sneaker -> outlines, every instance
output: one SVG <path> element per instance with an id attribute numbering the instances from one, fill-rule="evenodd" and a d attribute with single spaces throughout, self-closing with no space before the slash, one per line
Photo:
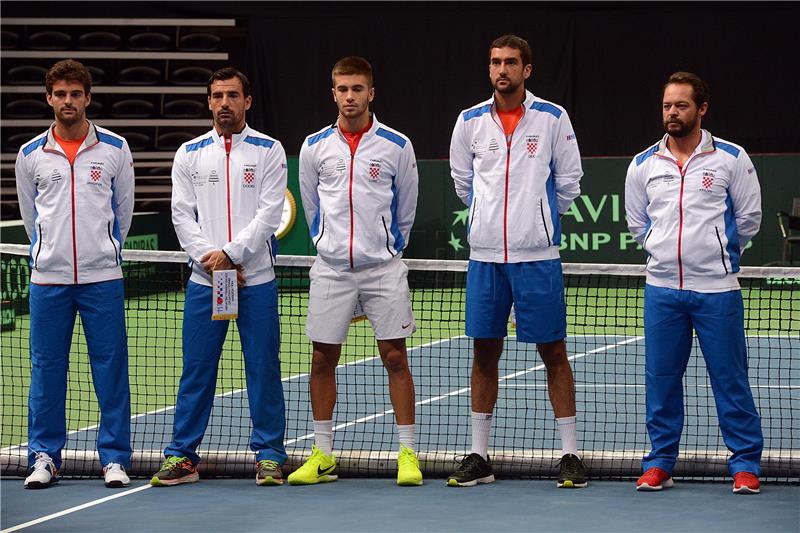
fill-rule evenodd
<path id="1" fill-rule="evenodd" d="M 419 486 L 423 484 L 423 477 L 419 467 L 418 459 L 415 453 L 411 448 L 401 445 L 398 457 L 398 465 L 397 484 L 401 486 Z"/>
<path id="2" fill-rule="evenodd" d="M 462 486 L 474 486 L 479 483 L 491 483 L 495 481 L 492 469 L 490 463 L 477 453 L 471 453 L 462 459 L 458 468 L 455 472 L 448 477 L 447 485 L 453 487 Z"/>
<path id="3" fill-rule="evenodd" d="M 586 476 L 586 467 L 580 458 L 573 454 L 565 454 L 561 459 L 559 463 L 560 469 L 557 484 L 557 488 L 582 488 L 587 487 L 588 483 Z"/>
<path id="4" fill-rule="evenodd" d="M 669 488 L 673 486 L 673 481 L 670 475 L 665 471 L 657 467 L 650 468 L 638 479 L 636 489 L 639 491 L 659 491 L 665 488 Z"/>
<path id="5" fill-rule="evenodd" d="M 734 476 L 733 492 L 737 494 L 756 494 L 760 492 L 760 483 L 758 478 L 755 474 L 748 472 L 737 472 Z"/>
<path id="6" fill-rule="evenodd" d="M 29 489 L 42 489 L 47 488 L 58 481 L 58 472 L 52 459 L 47 453 L 41 452 L 37 452 L 35 456 L 35 461 L 30 475 L 26 477 L 24 484 L 24 488 Z"/>
<path id="7" fill-rule="evenodd" d="M 338 478 L 335 458 L 333 454 L 328 455 L 321 451 L 316 445 L 312 445 L 312 453 L 310 457 L 303 465 L 288 476 L 288 481 L 290 485 L 308 485 L 320 483 L 336 481 Z"/>
<path id="8" fill-rule="evenodd" d="M 195 465 L 186 457 L 167 456 L 164 461 L 160 470 L 151 478 L 150 483 L 153 486 L 169 486 L 187 483 L 191 483 L 199 481 L 199 474 Z"/>
<path id="9" fill-rule="evenodd" d="M 113 488 L 121 488 L 129 485 L 130 480 L 123 466 L 118 463 L 108 463 L 103 469 L 103 474 L 106 487 Z"/>
<path id="10" fill-rule="evenodd" d="M 267 486 L 282 485 L 284 481 L 282 471 L 280 466 L 276 461 L 270 460 L 262 460 L 257 462 L 256 471 L 256 484 L 260 486 Z"/>

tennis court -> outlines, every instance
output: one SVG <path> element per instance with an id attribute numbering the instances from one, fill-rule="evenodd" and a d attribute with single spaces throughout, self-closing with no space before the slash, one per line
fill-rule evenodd
<path id="1" fill-rule="evenodd" d="M 644 344 L 641 320 L 642 282 L 633 272 L 572 272 L 565 267 L 570 328 L 568 348 L 576 380 L 579 440 L 592 480 L 589 491 L 552 491 L 560 443 L 547 394 L 545 372 L 534 346 L 516 342 L 512 328 L 501 364 L 501 381 L 490 454 L 501 482 L 486 490 L 445 490 L 443 479 L 469 447 L 469 380 L 472 342 L 463 336 L 463 268 L 454 262 L 434 265 L 412 263 L 410 279 L 419 331 L 411 338 L 409 356 L 417 392 L 417 446 L 427 482 L 419 494 L 401 496 L 421 519 L 408 529 L 448 529 L 450 522 L 425 522 L 437 512 L 425 513 L 424 500 L 433 498 L 457 508 L 516 503 L 528 510 L 532 502 L 544 501 L 557 508 L 579 502 L 598 512 L 610 503 L 632 512 L 644 502 L 631 488 L 648 445 L 644 423 Z M 800 477 L 800 305 L 796 283 L 774 282 L 760 274 L 744 282 L 751 382 L 765 436 L 764 471 L 766 503 L 756 507 L 785 527 L 797 519 L 798 481 Z M 163 447 L 170 441 L 180 361 L 181 284 L 185 279 L 185 266 L 166 261 L 158 264 L 131 263 L 128 276 L 128 325 L 133 416 L 134 475 L 148 477 L 159 467 Z M 340 459 L 342 480 L 332 488 L 280 488 L 281 520 L 296 505 L 297 511 L 318 501 L 317 493 L 347 509 L 354 498 L 363 504 L 393 488 L 395 462 L 396 440 L 386 378 L 367 321 L 353 324 L 338 373 L 339 399 L 335 415 L 334 447 Z M 3 400 L 3 527 L 48 515 L 53 491 L 66 497 L 52 513 L 110 495 L 97 478 L 100 467 L 94 453 L 97 413 L 82 336 L 76 327 L 70 373 L 68 412 L 70 433 L 64 455 L 65 478 L 57 489 L 32 496 L 48 505 L 38 511 L 11 505 L 22 491 L 21 475 L 26 464 L 27 316 L 19 315 L 16 330 L 3 333 Z M 249 414 L 237 334 L 233 326 L 223 352 L 214 409 L 200 453 L 202 484 L 170 490 L 138 492 L 58 519 L 58 529 L 80 528 L 81 519 L 134 503 L 139 512 L 129 523 L 147 527 L 145 508 L 157 521 L 160 507 L 147 501 L 167 497 L 170 505 L 206 506 L 236 495 L 258 506 L 266 494 L 252 483 L 253 455 L 249 450 Z M 719 495 L 721 504 L 741 511 L 740 501 L 732 501 L 725 463 L 727 452 L 718 430 L 710 384 L 696 345 L 685 380 L 686 418 L 681 457 L 675 474 L 680 484 L 669 501 L 679 506 L 690 493 L 702 499 Z M 300 463 L 314 440 L 307 384 L 311 347 L 303 333 L 306 259 L 284 257 L 281 269 L 282 362 L 287 410 L 286 440 L 290 469 Z M 295 530 L 375 530 L 392 526 L 382 508 L 358 522 L 296 523 Z M 728 530 L 745 529 L 747 515 L 726 514 Z M 540 514 L 510 515 L 502 529 L 527 529 L 515 520 Z M 629 516 L 628 522 L 608 522 L 608 529 L 627 530 L 638 522 Z M 466 529 L 481 529 L 478 514 Z M 69 496 L 67 486 L 87 487 Z M 250 527 L 245 519 L 234 527 L 238 530 Z M 701 480 L 713 483 L 684 483 L 680 480 Z M 386 501 L 375 500 L 376 507 L 386 507 Z M 131 484 L 144 487 L 145 478 Z M 210 479 L 216 476 L 246 479 Z M 551 528 L 566 526 L 556 521 Z"/>

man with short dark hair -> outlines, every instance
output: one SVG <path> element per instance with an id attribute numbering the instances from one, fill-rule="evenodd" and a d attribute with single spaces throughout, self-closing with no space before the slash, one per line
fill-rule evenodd
<path id="1" fill-rule="evenodd" d="M 360 305 L 373 327 L 381 359 L 388 373 L 389 391 L 397 425 L 399 445 L 397 485 L 420 486 L 423 482 L 415 450 L 415 389 L 408 363 L 405 339 L 416 330 L 411 306 L 406 267 L 401 258 L 409 239 L 416 210 L 418 178 L 413 146 L 407 137 L 383 124 L 368 110 L 375 94 L 371 66 L 364 58 L 348 57 L 337 62 L 332 71 L 333 97 L 339 111 L 337 122 L 307 137 L 300 150 L 299 175 L 303 206 L 318 256 L 310 272 L 311 280 L 306 331 L 314 346 L 310 383 L 315 439 L 310 458 L 288 478 L 290 484 L 313 484 L 337 480 L 336 462 L 333 452 L 333 413 L 337 395 L 335 371 L 355 308 Z"/>
<path id="2" fill-rule="evenodd" d="M 203 437 L 213 405 L 219 359 L 228 328 L 228 320 L 212 320 L 212 275 L 216 270 L 236 270 L 239 284 L 237 324 L 244 356 L 248 404 L 253 425 L 250 446 L 256 454 L 256 484 L 261 485 L 279 485 L 283 483 L 282 465 L 287 459 L 283 441 L 285 430 L 284 400 L 279 359 L 280 331 L 277 288 L 274 271 L 274 234 L 280 222 L 287 180 L 287 167 L 284 149 L 278 141 L 247 126 L 246 112 L 252 104 L 247 77 L 232 67 L 214 72 L 208 84 L 208 103 L 213 119 L 213 130 L 185 143 L 176 152 L 172 172 L 172 218 L 176 233 L 192 264 L 192 274 L 186 289 L 183 329 L 183 369 L 175 407 L 173 440 L 164 451 L 166 458 L 161 469 L 150 479 L 153 486 L 168 486 L 199 481 L 197 465 L 201 459 L 196 451 Z"/>
<path id="3" fill-rule="evenodd" d="M 55 121 L 48 130 L 21 147 L 16 162 L 16 181 L 21 215 L 31 243 L 30 330 L 31 378 L 29 396 L 29 460 L 31 472 L 25 481 L 25 488 L 47 488 L 58 479 L 62 450 L 66 441 L 65 405 L 70 346 L 77 311 L 81 316 L 100 414 L 97 444 L 106 486 L 121 487 L 130 484 L 125 470 L 130 467 L 130 401 L 127 341 L 125 325 L 121 250 L 131 223 L 134 200 L 134 180 L 132 156 L 125 139 L 86 120 L 86 110 L 91 100 L 91 75 L 81 63 L 66 59 L 53 65 L 46 75 L 46 99 L 54 111 Z"/>
<path id="4" fill-rule="evenodd" d="M 534 342 L 547 370 L 548 391 L 563 445 L 557 487 L 586 487 L 585 469 L 577 450 L 574 380 L 566 352 L 566 311 L 559 247 L 561 239 L 560 218 L 580 192 L 581 164 L 577 141 L 565 109 L 531 94 L 523 86 L 532 73 L 530 45 L 514 34 L 496 38 L 489 48 L 489 77 L 495 91 L 492 98 L 463 111 L 457 119 L 451 141 L 450 164 L 457 194 L 469 208 L 468 238 L 470 246 L 466 301 L 466 334 L 474 339 L 474 356 L 471 379 L 472 419 L 472 449 L 448 480 L 448 486 L 471 486 L 495 481 L 487 452 L 492 418 L 498 392 L 498 364 L 502 353 L 510 310 L 514 304 L 518 342 Z"/>
<path id="5" fill-rule="evenodd" d="M 692 347 L 692 331 L 696 332 L 709 373 L 723 439 L 732 453 L 727 465 L 734 478 L 733 493 L 759 493 L 760 457 L 764 446 L 760 420 L 749 385 L 743 302 L 737 275 L 741 253 L 759 229 L 761 219 L 760 188 L 754 166 L 743 148 L 713 136 L 700 125 L 708 110 L 708 86 L 693 73 L 678 72 L 670 76 L 663 90 L 662 109 L 664 138 L 631 160 L 626 179 L 625 202 L 629 231 L 649 255 L 644 300 L 646 383 L 646 423 L 653 450 L 642 460 L 644 473 L 637 482 L 637 490 L 659 490 L 673 486 L 671 475 L 677 459 L 684 414 L 682 382 Z"/>

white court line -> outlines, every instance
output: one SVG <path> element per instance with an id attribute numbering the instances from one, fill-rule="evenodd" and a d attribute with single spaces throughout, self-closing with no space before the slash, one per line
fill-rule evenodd
<path id="1" fill-rule="evenodd" d="M 645 388 L 645 385 L 629 384 L 576 384 L 574 388 L 578 389 L 583 388 L 588 389 L 619 388 Z M 750 385 L 751 389 L 800 389 L 800 386 L 790 385 Z M 511 388 L 538 388 L 547 389 L 547 384 L 504 384 L 500 387 Z M 687 385 L 688 388 L 699 388 L 712 389 L 710 385 L 703 384 Z"/>
<path id="2" fill-rule="evenodd" d="M 569 360 L 573 361 L 587 356 L 593 354 L 612 349 L 623 345 L 642 340 L 644 336 L 639 336 L 626 339 L 617 343 L 611 344 L 585 352 L 568 357 Z M 334 431 L 386 416 L 395 412 L 392 408 L 381 412 L 376 413 L 358 419 L 334 426 Z M 444 394 L 432 397 L 416 402 L 415 405 L 420 406 L 436 402 L 450 397 L 459 395 L 470 391 L 471 387 L 464 387 Z M 499 378 L 499 382 L 515 378 L 546 367 L 542 364 L 520 371 L 505 375 Z M 315 434 L 313 432 L 285 442 L 285 445 L 294 444 L 302 440 L 306 440 L 312 438 Z"/>
<path id="3" fill-rule="evenodd" d="M 148 484 L 143 486 L 98 499 L 48 515 L 14 526 L 1 530 L 0 533 L 9 533 L 33 526 L 44 522 L 94 506 L 116 499 L 130 495 L 151 488 L 151 485 Z"/>

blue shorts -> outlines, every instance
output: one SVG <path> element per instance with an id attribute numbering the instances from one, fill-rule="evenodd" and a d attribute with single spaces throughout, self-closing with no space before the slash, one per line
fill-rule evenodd
<path id="1" fill-rule="evenodd" d="M 469 260 L 467 276 L 466 312 L 466 335 L 475 338 L 501 338 L 507 336 L 507 326 L 512 303 L 514 304 L 517 327 L 517 339 L 522 342 L 539 343 L 548 343 L 566 338 L 566 310 L 561 259 L 515 263 L 489 263 Z"/>

